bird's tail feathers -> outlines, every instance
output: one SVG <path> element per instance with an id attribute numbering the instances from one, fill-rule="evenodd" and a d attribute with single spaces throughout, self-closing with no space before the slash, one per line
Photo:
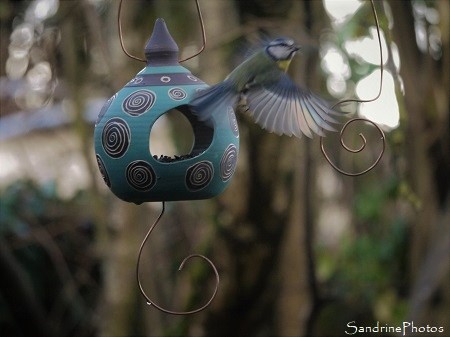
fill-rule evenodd
<path id="1" fill-rule="evenodd" d="M 216 111 L 220 113 L 228 105 L 234 108 L 237 102 L 239 95 L 234 88 L 230 81 L 226 80 L 222 82 L 207 88 L 198 92 L 191 101 L 189 105 L 193 112 L 198 118 L 201 121 L 208 121 Z"/>

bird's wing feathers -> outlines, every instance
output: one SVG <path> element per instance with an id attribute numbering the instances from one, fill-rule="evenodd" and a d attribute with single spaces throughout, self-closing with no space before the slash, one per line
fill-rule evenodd
<path id="1" fill-rule="evenodd" d="M 339 123 L 330 115 L 338 115 L 340 114 L 330 109 L 326 103 L 321 98 L 306 90 L 297 87 L 289 78 L 286 74 L 281 74 L 279 81 L 272 81 L 268 84 L 262 85 L 256 85 L 250 88 L 246 96 L 250 114 L 260 126 L 267 130 L 278 134 L 293 135 L 299 137 L 304 134 L 312 139 L 313 132 L 321 136 L 325 135 L 323 130 L 336 131 L 329 123 Z"/>
<path id="2" fill-rule="evenodd" d="M 226 80 L 203 90 L 198 93 L 190 103 L 193 113 L 202 121 L 209 121 L 215 111 L 219 112 L 226 111 L 227 106 L 237 107 L 238 101 L 244 97 L 248 112 L 259 125 L 270 132 L 274 132 L 280 135 L 284 134 L 289 136 L 293 135 L 300 138 L 303 134 L 312 139 L 314 133 L 323 136 L 325 130 L 336 131 L 331 124 L 339 123 L 333 116 L 342 115 L 331 109 L 325 101 L 307 90 L 297 87 L 293 81 L 285 73 L 280 71 L 275 65 L 268 71 L 262 73 L 253 69 L 257 63 L 254 58 L 246 62 L 246 68 L 239 67 L 228 76 Z M 262 77 L 249 76 L 254 73 L 258 74 Z M 263 67 L 268 68 L 267 63 Z"/>

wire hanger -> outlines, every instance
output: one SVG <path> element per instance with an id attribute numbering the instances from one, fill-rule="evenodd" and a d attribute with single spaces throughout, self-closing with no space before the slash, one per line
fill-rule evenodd
<path id="1" fill-rule="evenodd" d="M 201 29 L 202 37 L 202 46 L 197 52 L 190 56 L 179 60 L 180 63 L 184 62 L 195 57 L 199 55 L 203 52 L 206 47 L 206 35 L 203 17 L 198 0 L 195 0 L 198 17 Z M 118 16 L 117 20 L 120 44 L 123 51 L 126 55 L 132 59 L 142 62 L 146 63 L 147 61 L 146 59 L 135 56 L 129 53 L 126 48 L 124 44 L 123 38 L 123 34 L 121 20 L 122 6 L 123 0 L 120 0 L 119 5 L 118 12 Z"/>

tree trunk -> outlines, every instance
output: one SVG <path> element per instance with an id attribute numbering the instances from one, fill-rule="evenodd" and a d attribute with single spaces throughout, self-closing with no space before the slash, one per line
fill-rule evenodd
<path id="1" fill-rule="evenodd" d="M 309 240 L 311 233 L 304 234 L 305 222 L 311 213 L 305 212 L 305 208 L 309 207 L 308 200 L 311 187 L 304 183 L 311 180 L 308 160 L 298 140 L 267 133 L 250 121 L 240 115 L 239 120 L 241 139 L 241 147 L 237 172 L 230 187 L 218 200 L 216 209 L 218 233 L 216 248 L 221 255 L 216 257 L 220 264 L 222 280 L 218 296 L 206 317 L 205 328 L 205 336 L 268 336 L 279 335 L 279 329 L 282 324 L 284 334 L 300 334 L 301 324 L 299 317 L 303 312 L 307 312 L 305 300 L 307 294 L 298 292 L 299 287 L 306 292 L 310 290 L 306 284 L 307 272 L 305 253 L 305 240 Z M 274 26 L 278 21 L 270 6 L 254 5 L 255 15 L 274 16 Z M 264 28 L 268 20 L 249 19 L 248 26 Z M 219 27 L 230 27 L 230 18 L 222 16 L 214 23 Z M 276 3 L 285 10 L 292 10 L 290 0 Z M 294 319 L 288 324 L 283 312 Z M 250 31 L 244 19 L 243 32 Z M 257 14 L 260 9 L 267 12 Z"/>
<path id="2" fill-rule="evenodd" d="M 394 21 L 393 33 L 399 49 L 402 64 L 401 71 L 405 86 L 406 133 L 405 142 L 408 181 L 411 189 L 419 200 L 414 217 L 411 221 L 411 234 L 412 238 L 410 254 L 411 299 L 408 319 L 424 323 L 434 322 L 433 306 L 430 300 L 439 290 L 443 293 L 448 293 L 448 260 L 445 255 L 449 248 L 450 242 L 443 219 L 448 219 L 449 206 L 448 173 L 450 169 L 450 154 L 449 136 L 450 130 L 448 109 L 449 75 L 449 42 L 448 38 L 449 16 L 449 2 L 439 1 L 433 4 L 440 13 L 440 27 L 442 34 L 442 60 L 434 60 L 429 52 L 422 52 L 417 48 L 412 3 L 408 1 L 397 1 L 393 0 L 388 2 L 392 10 Z M 441 265 L 447 272 L 442 273 Z M 430 273 L 430 268 L 435 271 Z M 432 278 L 423 282 L 428 277 Z"/>

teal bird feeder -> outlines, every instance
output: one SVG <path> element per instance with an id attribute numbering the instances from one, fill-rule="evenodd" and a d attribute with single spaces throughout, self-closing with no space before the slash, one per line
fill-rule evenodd
<path id="1" fill-rule="evenodd" d="M 225 111 L 214 111 L 211 124 L 197 120 L 188 105 L 196 92 L 209 86 L 178 63 L 178 46 L 171 36 L 163 19 L 157 19 L 153 32 L 145 47 L 146 67 L 106 102 L 100 112 L 95 125 L 94 140 L 96 157 L 100 172 L 106 184 L 116 196 L 125 201 L 139 204 L 145 202 L 207 199 L 218 195 L 228 186 L 235 171 L 239 149 L 239 133 L 235 113 L 232 106 L 227 107 Z M 194 139 L 190 152 L 186 155 L 173 158 L 166 156 L 158 157 L 150 152 L 151 133 L 156 121 L 171 110 L 177 110 L 185 116 L 191 125 Z"/>

